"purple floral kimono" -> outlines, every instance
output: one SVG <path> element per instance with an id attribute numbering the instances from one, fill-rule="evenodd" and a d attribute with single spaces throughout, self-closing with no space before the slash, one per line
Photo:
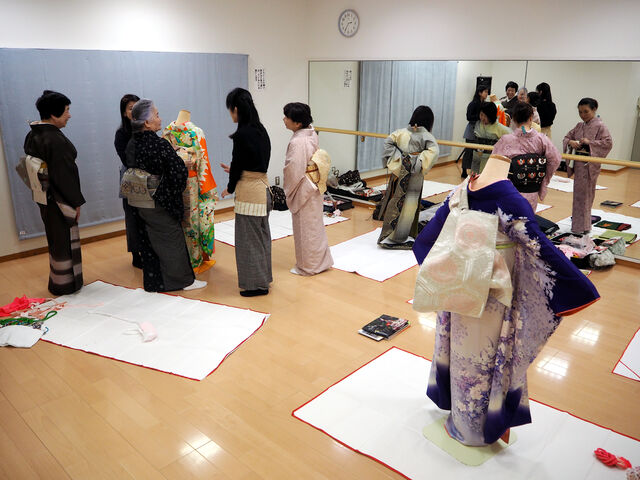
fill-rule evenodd
<path id="1" fill-rule="evenodd" d="M 526 371 L 561 321 L 561 316 L 574 313 L 596 301 L 600 297 L 592 283 L 547 238 L 539 229 L 530 205 L 509 180 L 502 180 L 476 191 L 468 190 L 469 208 L 499 215 L 499 237 L 504 240 L 498 252 L 503 256 L 510 271 L 513 293 L 511 307 L 506 307 L 490 294 L 483 315 L 476 318 L 445 312 L 438 312 L 434 353 L 427 394 L 440 408 L 452 411 L 445 424 L 449 434 L 465 445 L 478 446 L 494 443 L 508 428 L 531 422 L 528 397 Z M 448 198 L 417 238 L 413 249 L 418 262 L 422 263 L 438 236 L 449 213 Z"/>

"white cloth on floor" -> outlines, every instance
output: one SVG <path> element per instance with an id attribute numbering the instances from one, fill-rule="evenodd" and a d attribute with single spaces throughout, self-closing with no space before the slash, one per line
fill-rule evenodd
<path id="1" fill-rule="evenodd" d="M 29 326 L 19 325 L 11 325 L 0 328 L 0 347 L 5 346 L 9 346 L 25 348 L 30 348 L 41 338 L 43 334 L 42 330 L 33 328 Z"/>
<path id="2" fill-rule="evenodd" d="M 536 212 L 534 213 L 538 213 L 548 209 L 552 208 L 552 206 L 538 203 L 540 204 L 537 205 Z"/>
<path id="3" fill-rule="evenodd" d="M 291 212 L 287 210 L 283 211 L 274 210 L 269 213 L 269 222 L 272 241 L 287 237 L 293 235 L 293 226 Z M 235 247 L 235 222 L 233 219 L 223 222 L 215 223 L 215 240 Z M 350 219 L 342 216 L 332 217 L 323 215 L 323 221 L 325 226 L 331 225 L 348 220 Z"/>
<path id="4" fill-rule="evenodd" d="M 638 330 L 626 348 L 623 354 L 612 372 L 640 382 L 640 330 Z"/>
<path id="5" fill-rule="evenodd" d="M 633 217 L 597 209 L 592 209 L 591 214 L 593 216 L 599 216 L 603 220 L 619 223 L 628 223 L 632 227 L 624 231 L 624 233 L 635 233 L 640 239 L 640 218 Z M 560 227 L 557 233 L 571 232 L 571 217 L 567 217 L 557 222 L 558 226 Z M 593 226 L 589 236 L 596 237 L 604 233 L 606 229 Z"/>
<path id="6" fill-rule="evenodd" d="M 320 430 L 348 446 L 383 463 L 411 479 L 467 480 L 485 478 L 497 480 L 526 479 L 558 479 L 619 480 L 623 472 L 600 463 L 593 454 L 594 449 L 601 448 L 629 459 L 637 458 L 640 447 L 639 442 L 537 402 L 531 402 L 533 423 L 514 428 L 518 439 L 515 443 L 480 466 L 470 467 L 460 463 L 424 437 L 421 429 L 447 414 L 436 407 L 426 395 L 427 384 L 431 361 L 396 348 L 388 351 L 330 388 L 308 403 L 294 411 L 294 416 Z"/>
<path id="7" fill-rule="evenodd" d="M 260 328 L 269 315 L 262 313 L 167 294 L 146 292 L 141 289 L 130 289 L 98 281 L 85 286 L 75 294 L 59 297 L 58 302 L 67 302 L 71 308 L 64 308 L 45 323 L 49 330 L 42 340 L 193 379 L 201 380 L 218 367 L 223 360 L 251 335 Z M 144 344 L 140 335 L 129 335 L 133 324 L 145 322 L 151 322 L 157 331 L 158 339 Z"/>
<path id="8" fill-rule="evenodd" d="M 334 268 L 349 272 L 353 272 L 365 277 L 382 282 L 416 265 L 416 260 L 412 250 L 402 250 L 386 249 L 377 245 L 377 241 L 380 234 L 381 228 L 377 228 L 371 232 L 359 236 L 331 247 L 331 253 L 334 260 Z"/>
<path id="9" fill-rule="evenodd" d="M 640 201 L 638 201 L 631 205 L 633 207 L 640 208 Z"/>
<path id="10" fill-rule="evenodd" d="M 450 191 L 454 189 L 457 185 L 450 184 L 427 180 L 424 180 L 422 194 L 422 198 L 425 198 Z"/>
<path id="11" fill-rule="evenodd" d="M 548 185 L 548 189 L 553 189 L 568 193 L 573 192 L 573 188 L 574 180 L 571 178 L 562 177 L 555 174 L 550 181 Z M 600 185 L 596 185 L 596 190 L 603 190 L 608 188 Z"/>

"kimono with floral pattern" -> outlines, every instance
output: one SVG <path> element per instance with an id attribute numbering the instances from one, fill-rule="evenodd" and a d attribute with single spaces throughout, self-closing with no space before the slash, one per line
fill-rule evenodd
<path id="1" fill-rule="evenodd" d="M 504 259 L 510 271 L 513 290 L 511 306 L 507 307 L 490 294 L 483 315 L 477 318 L 446 312 L 438 312 L 434 353 L 427 394 L 440 408 L 452 411 L 445 423 L 448 433 L 463 444 L 474 446 L 490 444 L 498 440 L 508 428 L 531 422 L 528 397 L 526 372 L 560 322 L 562 317 L 579 311 L 597 300 L 599 295 L 592 283 L 549 241 L 539 228 L 530 205 L 509 180 L 502 180 L 476 191 L 468 190 L 469 208 L 499 215 L 499 237 L 506 237 L 511 243 L 497 251 Z M 413 249 L 418 262 L 422 263 L 438 236 L 449 213 L 448 198 L 417 238 Z"/>
<path id="2" fill-rule="evenodd" d="M 180 124 L 173 122 L 163 130 L 163 138 L 167 139 L 174 148 L 178 148 L 176 153 L 185 161 L 192 160 L 193 164 L 190 168 L 186 187 L 183 194 L 184 213 L 182 224 L 188 249 L 190 255 L 192 267 L 197 270 L 214 252 L 214 210 L 217 199 L 217 186 L 211 170 L 205 136 L 202 130 L 191 122 Z"/>

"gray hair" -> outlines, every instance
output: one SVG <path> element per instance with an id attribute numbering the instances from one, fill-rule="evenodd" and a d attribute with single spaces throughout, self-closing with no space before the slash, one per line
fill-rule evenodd
<path id="1" fill-rule="evenodd" d="M 523 86 L 523 87 L 520 88 L 517 92 L 516 96 L 519 95 L 520 91 L 524 91 L 525 94 L 528 94 L 528 92 L 527 88 Z"/>
<path id="2" fill-rule="evenodd" d="M 152 100 L 144 98 L 136 102 L 134 105 L 131 113 L 132 117 L 131 126 L 132 124 L 132 130 L 135 132 L 141 131 L 144 127 L 144 123 L 151 118 L 153 111 L 154 104 Z"/>

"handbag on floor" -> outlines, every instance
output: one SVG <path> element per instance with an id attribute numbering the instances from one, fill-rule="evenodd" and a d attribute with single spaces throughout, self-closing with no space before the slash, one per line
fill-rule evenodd
<path id="1" fill-rule="evenodd" d="M 272 196 L 273 210 L 284 211 L 288 210 L 288 207 L 286 203 L 286 195 L 284 191 L 281 187 L 275 186 L 271 186 L 270 189 Z"/>
<path id="2" fill-rule="evenodd" d="M 134 207 L 141 208 L 155 208 L 155 203 L 153 196 L 161 181 L 161 176 L 152 174 L 144 170 L 137 168 L 128 168 L 123 174 L 120 187 L 120 192 L 123 197 L 127 198 L 128 204 Z"/>
<path id="3" fill-rule="evenodd" d="M 475 317 L 481 317 L 489 295 L 489 289 L 495 290 L 492 294 L 499 301 L 507 306 L 511 306 L 512 290 L 511 277 L 504 258 L 496 249 L 496 240 L 498 236 L 498 219 L 496 215 L 469 209 L 467 195 L 468 179 L 452 195 L 449 200 L 450 212 L 436 241 L 421 266 L 416 281 L 413 308 L 419 312 L 444 311 Z"/>

